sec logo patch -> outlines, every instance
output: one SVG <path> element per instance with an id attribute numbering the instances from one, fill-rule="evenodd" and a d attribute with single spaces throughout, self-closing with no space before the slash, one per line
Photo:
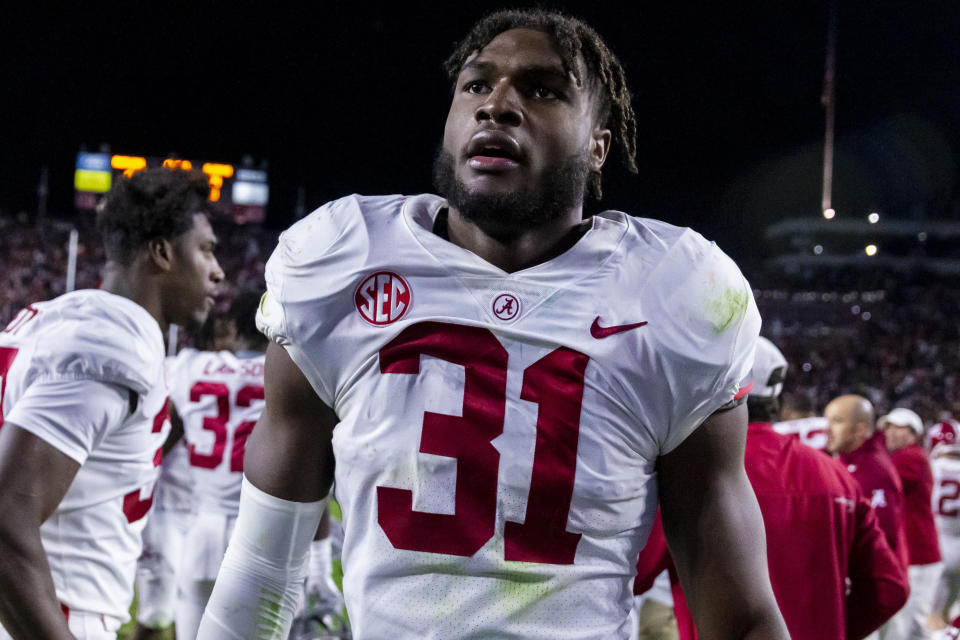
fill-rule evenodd
<path id="1" fill-rule="evenodd" d="M 357 309 L 364 320 L 376 326 L 382 326 L 390 324 L 400 319 L 410 307 L 412 297 L 410 287 L 404 279 L 393 272 L 381 271 L 371 275 L 361 282 L 355 293 L 355 301 Z"/>

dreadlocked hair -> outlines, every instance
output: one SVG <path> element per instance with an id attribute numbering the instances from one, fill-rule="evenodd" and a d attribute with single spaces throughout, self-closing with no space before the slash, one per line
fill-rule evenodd
<path id="1" fill-rule="evenodd" d="M 620 62 L 593 28 L 577 18 L 557 12 L 540 9 L 517 9 L 493 12 L 477 22 L 444 63 L 444 68 L 450 80 L 454 83 L 468 57 L 482 49 L 498 35 L 510 29 L 525 28 L 541 31 L 551 36 L 559 51 L 565 72 L 572 73 L 580 86 L 585 84 L 576 61 L 578 53 L 582 56 L 588 72 L 588 80 L 595 85 L 598 100 L 598 119 L 601 125 L 611 129 L 615 148 L 624 166 L 632 173 L 639 173 L 636 161 L 637 142 L 637 126 L 624 71 Z M 598 200 L 602 197 L 601 175 L 598 170 L 590 178 L 590 190 Z"/>

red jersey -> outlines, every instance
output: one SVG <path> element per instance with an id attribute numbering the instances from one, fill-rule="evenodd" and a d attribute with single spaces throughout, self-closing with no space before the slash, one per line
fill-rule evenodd
<path id="1" fill-rule="evenodd" d="M 922 565 L 940 562 L 941 556 L 932 509 L 933 476 L 929 460 L 924 449 L 917 444 L 913 444 L 891 452 L 891 458 L 902 482 L 904 493 L 905 523 L 910 565 Z"/>
<path id="2" fill-rule="evenodd" d="M 793 639 L 862 638 L 881 625 L 905 603 L 909 591 L 906 570 L 887 543 L 874 511 L 856 482 L 837 462 L 804 445 L 796 438 L 777 434 L 768 423 L 751 423 L 746 444 L 745 468 L 758 500 L 765 526 L 769 570 L 775 596 Z M 675 606 L 681 638 L 694 638 L 684 602 Z M 647 570 L 660 568 L 645 555 L 646 548 L 639 559 Z M 640 575 L 635 582 L 635 589 L 644 587 L 646 576 Z M 848 595 L 845 584 L 847 577 L 851 581 Z"/>
<path id="3" fill-rule="evenodd" d="M 905 568 L 909 565 L 909 553 L 904 522 L 904 497 L 903 486 L 892 460 L 885 447 L 885 438 L 882 432 L 878 431 L 853 452 L 838 455 L 838 458 L 847 468 L 860 485 L 864 494 L 876 511 L 878 521 L 891 547 L 900 559 Z"/>

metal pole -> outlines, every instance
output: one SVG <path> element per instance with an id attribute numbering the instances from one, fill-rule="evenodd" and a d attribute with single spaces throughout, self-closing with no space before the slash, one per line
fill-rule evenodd
<path id="1" fill-rule="evenodd" d="M 70 292 L 75 289 L 76 279 L 76 273 L 78 249 L 78 241 L 79 235 L 77 229 L 73 228 L 70 232 L 68 244 L 68 257 L 66 283 L 65 291 Z"/>
<path id="2" fill-rule="evenodd" d="M 821 206 L 821 213 L 832 208 L 832 192 L 834 157 L 835 96 L 836 60 L 837 28 L 837 2 L 833 0 L 830 5 L 828 23 L 826 58 L 823 92 L 821 96 L 821 103 L 825 110 L 825 130 L 823 176 L 823 186 Z"/>

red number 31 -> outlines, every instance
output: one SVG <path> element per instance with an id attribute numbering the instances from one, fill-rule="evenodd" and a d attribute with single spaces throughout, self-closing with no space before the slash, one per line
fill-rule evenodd
<path id="1" fill-rule="evenodd" d="M 506 401 L 507 353 L 493 333 L 484 328 L 431 322 L 410 326 L 380 350 L 380 369 L 383 374 L 419 374 L 420 355 L 429 355 L 464 367 L 465 375 L 462 417 L 424 411 L 420 452 L 456 458 L 457 466 L 454 514 L 438 514 L 415 511 L 412 506 L 412 491 L 397 488 L 377 487 L 379 524 L 395 548 L 472 557 L 494 534 L 497 496 L 499 453 L 491 442 L 503 432 Z M 506 521 L 504 534 L 505 560 L 572 565 L 581 534 L 565 531 L 573 494 L 585 370 L 589 356 L 561 346 L 524 370 L 520 399 L 539 404 L 531 485 L 524 522 Z"/>

